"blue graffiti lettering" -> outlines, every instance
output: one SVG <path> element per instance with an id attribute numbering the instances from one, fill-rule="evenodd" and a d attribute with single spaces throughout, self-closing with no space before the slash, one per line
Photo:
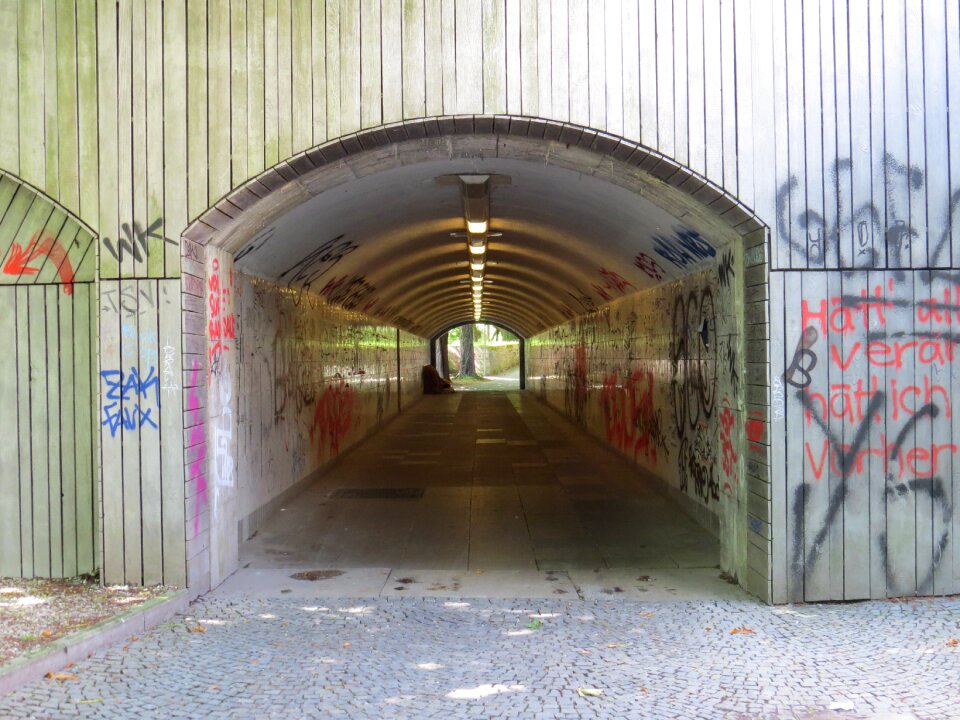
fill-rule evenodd
<path id="1" fill-rule="evenodd" d="M 685 268 L 702 260 L 716 255 L 716 249 L 697 232 L 691 229 L 680 228 L 676 230 L 673 237 L 659 236 L 654 236 L 654 251 L 659 255 L 679 268 Z"/>
<path id="2" fill-rule="evenodd" d="M 142 376 L 136 367 L 131 367 L 129 373 L 125 376 L 122 370 L 101 370 L 101 377 L 105 387 L 104 396 L 107 401 L 113 401 L 102 405 L 104 417 L 101 424 L 110 430 L 111 437 L 115 437 L 117 432 L 121 427 L 130 431 L 145 427 L 159 428 L 153 417 L 153 411 L 160 408 L 160 385 L 155 366 L 151 366 L 146 376 Z"/>

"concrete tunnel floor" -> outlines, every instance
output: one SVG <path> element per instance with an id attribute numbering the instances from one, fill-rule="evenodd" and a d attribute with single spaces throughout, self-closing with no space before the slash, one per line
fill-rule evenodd
<path id="1" fill-rule="evenodd" d="M 427 397 L 349 452 L 313 484 L 278 511 L 240 549 L 240 570 L 219 587 L 217 594 L 242 593 L 272 596 L 391 597 L 405 596 L 666 599 L 745 598 L 743 591 L 719 577 L 719 541 L 654 488 L 655 482 L 530 395 L 518 392 L 465 392 Z M 303 571 L 308 579 L 294 578 Z"/>

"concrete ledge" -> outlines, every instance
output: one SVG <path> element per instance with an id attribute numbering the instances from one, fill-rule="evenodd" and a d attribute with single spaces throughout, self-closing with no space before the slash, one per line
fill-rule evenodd
<path id="1" fill-rule="evenodd" d="M 92 653 L 103 648 L 118 644 L 133 635 L 140 634 L 182 612 L 189 606 L 190 598 L 187 590 L 180 590 L 156 597 L 129 611 L 88 627 L 14 659 L 0 667 L 0 695 L 7 694 L 25 685 L 43 678 L 47 673 L 60 670 L 67 664 L 85 659 Z"/>

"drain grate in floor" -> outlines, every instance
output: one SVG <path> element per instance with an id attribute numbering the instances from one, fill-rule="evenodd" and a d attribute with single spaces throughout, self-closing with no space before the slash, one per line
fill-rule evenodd
<path id="1" fill-rule="evenodd" d="M 331 497 L 341 499 L 393 499 L 402 500 L 421 499 L 424 493 L 424 488 L 412 487 L 407 487 L 403 488 L 344 488 L 337 490 L 331 494 Z"/>

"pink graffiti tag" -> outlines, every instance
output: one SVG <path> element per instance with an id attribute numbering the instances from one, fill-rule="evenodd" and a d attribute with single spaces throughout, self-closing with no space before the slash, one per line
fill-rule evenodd
<path id="1" fill-rule="evenodd" d="M 197 387 L 199 372 L 199 364 L 195 359 L 191 375 L 191 386 L 188 397 L 188 410 L 191 414 L 191 421 L 193 425 L 190 432 L 190 447 L 195 448 L 196 456 L 189 466 L 189 480 L 193 485 L 196 492 L 194 508 L 194 537 L 198 536 L 199 530 L 200 514 L 203 507 L 208 506 L 208 497 L 204 466 L 205 456 L 205 436 L 200 414 L 200 405 Z"/>

